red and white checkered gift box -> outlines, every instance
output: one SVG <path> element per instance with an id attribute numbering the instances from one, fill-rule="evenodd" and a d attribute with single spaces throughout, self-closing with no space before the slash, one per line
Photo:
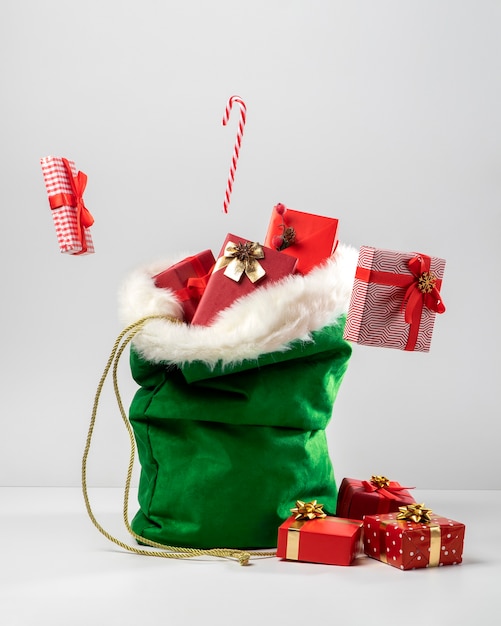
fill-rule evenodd
<path id="1" fill-rule="evenodd" d="M 61 252 L 76 255 L 90 254 L 94 252 L 93 242 L 89 229 L 93 222 L 93 218 L 84 205 L 82 196 L 87 179 L 86 175 L 81 172 L 77 172 L 74 162 L 63 158 L 49 156 L 41 159 L 41 165 L 57 236 Z"/>

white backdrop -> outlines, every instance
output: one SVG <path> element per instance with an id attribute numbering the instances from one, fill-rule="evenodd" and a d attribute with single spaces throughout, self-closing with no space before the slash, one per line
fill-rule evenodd
<path id="1" fill-rule="evenodd" d="M 442 293 L 448 312 L 437 317 L 431 352 L 423 354 L 356 346 L 328 430 L 336 476 L 370 477 L 374 472 L 425 489 L 499 489 L 499 301 L 497 244 L 500 232 L 501 4 L 495 0 L 240 1 L 70 0 L 3 0 L 0 24 L 0 200 L 4 222 L 1 253 L 3 356 L 0 452 L 0 485 L 79 485 L 80 464 L 95 388 L 119 327 L 115 297 L 122 280 L 135 266 L 164 257 L 211 248 L 216 254 L 227 232 L 262 241 L 274 203 L 340 218 L 340 239 L 357 247 L 363 244 L 404 251 L 420 251 L 447 259 Z M 38 159 L 49 154 L 71 158 L 89 177 L 85 200 L 94 217 L 95 256 L 71 257 L 59 253 Z M 128 454 L 126 433 L 108 388 L 99 413 L 89 479 L 93 485 L 122 485 Z M 248 118 L 228 216 L 221 211 L 238 116 L 236 109 L 227 128 L 220 126 L 225 104 L 231 94 L 240 94 L 248 106 Z M 120 379 L 126 403 L 134 390 L 125 362 Z"/>

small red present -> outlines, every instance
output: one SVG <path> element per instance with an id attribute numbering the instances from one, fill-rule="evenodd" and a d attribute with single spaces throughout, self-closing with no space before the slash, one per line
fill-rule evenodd
<path id="1" fill-rule="evenodd" d="M 228 234 L 223 245 L 213 271 L 192 320 L 192 324 L 209 325 L 213 322 L 219 312 L 228 307 L 236 300 L 251 293 L 256 289 L 270 284 L 293 273 L 298 259 L 283 254 L 232 234 Z"/>
<path id="2" fill-rule="evenodd" d="M 413 487 L 403 487 L 398 482 L 389 480 L 385 477 L 373 475 L 369 481 L 350 478 L 343 478 L 339 489 L 336 516 L 362 520 L 365 515 L 380 514 L 392 512 L 398 512 L 400 506 L 416 502 L 408 490 Z"/>
<path id="3" fill-rule="evenodd" d="M 215 259 L 211 250 L 206 250 L 196 255 L 191 256 L 183 260 L 163 271 L 153 277 L 156 286 L 162 288 L 171 289 L 175 294 L 178 300 L 182 303 L 184 315 L 184 320 L 189 323 L 192 319 L 208 281 L 211 272 L 215 263 Z"/>
<path id="4" fill-rule="evenodd" d="M 338 219 L 292 210 L 279 203 L 274 207 L 265 240 L 264 245 L 274 249 L 279 250 L 298 259 L 296 271 L 301 274 L 305 274 L 324 261 L 333 254 L 338 242 L 337 235 Z"/>
<path id="5" fill-rule="evenodd" d="M 64 158 L 49 156 L 41 159 L 42 171 L 51 209 L 52 215 L 61 252 L 76 255 L 90 254 L 94 252 L 93 242 L 89 229 L 94 220 L 84 203 L 83 196 L 87 181 L 87 176 L 82 172 L 77 172 L 74 162 Z"/>
<path id="6" fill-rule="evenodd" d="M 429 352 L 436 313 L 443 313 L 445 309 L 440 293 L 445 264 L 445 260 L 419 253 L 403 253 L 366 246 L 361 246 L 344 334 L 346 340 L 370 346 L 385 347 L 413 351 Z"/>
<path id="7" fill-rule="evenodd" d="M 402 570 L 457 564 L 462 562 L 465 528 L 465 524 L 434 514 L 422 504 L 414 504 L 400 507 L 400 512 L 364 517 L 364 550 L 367 555 Z"/>
<path id="8" fill-rule="evenodd" d="M 330 516 L 326 516 L 322 511 L 322 505 L 317 505 L 316 501 L 308 503 L 298 501 L 293 511 L 306 510 L 306 514 L 299 513 L 286 520 L 278 529 L 277 556 L 283 559 L 325 564 L 348 566 L 362 551 L 362 533 L 363 523 L 359 520 L 354 520 Z"/>

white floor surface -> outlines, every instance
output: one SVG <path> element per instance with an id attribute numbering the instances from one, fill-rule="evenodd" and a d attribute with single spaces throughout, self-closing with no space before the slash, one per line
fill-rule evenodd
<path id="1" fill-rule="evenodd" d="M 88 519 L 79 488 L 0 488 L 0 626 L 105 626 L 155 626 L 177 624 L 205 626 L 233 624 L 312 626 L 366 625 L 425 626 L 501 625 L 501 491 L 435 491 L 415 490 L 414 497 L 437 513 L 467 524 L 462 565 L 407 571 L 403 571 L 362 556 L 350 568 L 282 561 L 275 558 L 259 559 L 244 567 L 233 561 L 212 559 L 170 560 L 139 556 L 122 551 L 99 533 Z M 118 489 L 90 489 L 91 500 L 95 515 L 106 529 L 122 540 L 129 541 L 121 520 L 122 492 Z"/>

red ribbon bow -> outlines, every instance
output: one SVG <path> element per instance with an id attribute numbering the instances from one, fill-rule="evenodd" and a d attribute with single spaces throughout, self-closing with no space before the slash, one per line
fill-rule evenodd
<path id="1" fill-rule="evenodd" d="M 405 350 L 413 351 L 417 341 L 423 309 L 425 307 L 439 314 L 446 312 L 439 290 L 442 281 L 431 272 L 431 256 L 419 253 L 407 262 L 411 275 L 404 275 L 358 267 L 356 271 L 356 278 L 365 281 L 391 286 L 406 288 L 401 309 L 404 313 L 405 322 L 410 325 L 408 338 Z"/>
<path id="2" fill-rule="evenodd" d="M 414 279 L 407 289 L 403 300 L 402 309 L 405 310 L 405 321 L 410 324 L 415 323 L 416 310 L 418 310 L 420 319 L 423 306 L 435 312 L 440 314 L 445 312 L 445 308 L 437 285 L 441 285 L 441 281 L 434 276 L 430 269 L 431 263 L 431 259 L 428 255 L 419 254 L 408 261 L 409 268 L 414 277 Z"/>
<path id="3" fill-rule="evenodd" d="M 87 251 L 87 246 L 85 233 L 85 229 L 90 227 L 94 222 L 94 218 L 84 204 L 83 196 L 86 186 L 88 178 L 86 174 L 80 171 L 74 177 L 70 164 L 66 158 L 62 158 L 63 164 L 67 172 L 70 185 L 72 189 L 72 194 L 60 193 L 50 197 L 49 199 L 51 210 L 63 206 L 76 207 L 76 216 L 78 237 L 81 243 L 82 249 L 76 254 L 82 254 Z"/>
<path id="4" fill-rule="evenodd" d="M 401 495 L 399 492 L 409 489 L 413 489 L 413 487 L 406 487 L 402 486 L 397 482 L 393 481 L 389 481 L 384 487 L 381 487 L 371 481 L 362 480 L 362 484 L 366 492 L 372 492 L 377 491 L 379 494 L 388 499 L 396 500 L 400 499 Z"/>

